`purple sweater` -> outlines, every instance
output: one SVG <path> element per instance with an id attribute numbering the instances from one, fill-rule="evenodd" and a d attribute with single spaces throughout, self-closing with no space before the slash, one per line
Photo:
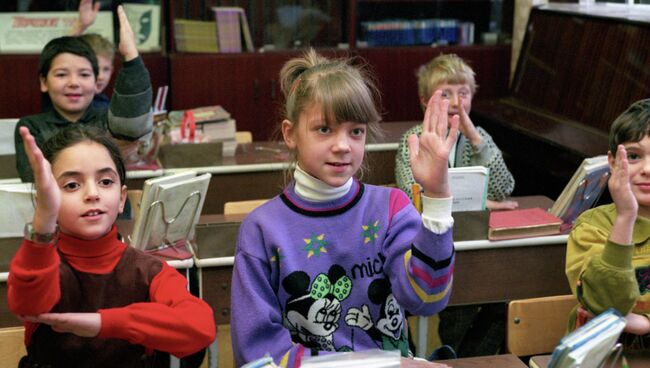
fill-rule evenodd
<path id="1" fill-rule="evenodd" d="M 349 193 L 334 201 L 321 203 L 305 201 L 296 195 L 293 183 L 281 194 L 252 212 L 242 223 L 236 252 L 232 286 L 232 316 L 231 321 L 233 348 L 237 366 L 262 357 L 268 352 L 282 367 L 298 367 L 303 356 L 315 355 L 327 351 L 365 350 L 375 348 L 402 351 L 402 355 L 408 355 L 406 311 L 419 315 L 432 315 L 445 308 L 450 295 L 454 262 L 454 250 L 451 230 L 441 234 L 435 234 L 423 227 L 421 217 L 401 190 L 362 184 L 355 181 Z"/>

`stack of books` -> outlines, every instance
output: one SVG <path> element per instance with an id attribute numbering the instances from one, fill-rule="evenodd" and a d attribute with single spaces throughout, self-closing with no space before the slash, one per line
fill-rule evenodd
<path id="1" fill-rule="evenodd" d="M 172 144 L 187 143 L 213 143 L 220 142 L 222 146 L 222 156 L 234 156 L 237 145 L 235 136 L 236 130 L 236 122 L 226 110 L 221 105 L 215 105 L 211 106 L 205 106 L 183 111 L 174 111 L 169 114 L 170 120 L 174 128 L 170 132 L 170 140 Z M 187 118 L 189 112 L 192 116 L 195 122 L 189 127 L 183 125 L 183 119 Z M 183 129 L 194 129 L 194 133 L 184 134 L 180 131 Z"/>
<path id="2" fill-rule="evenodd" d="M 250 30 L 245 11 L 240 7 L 212 7 L 215 17 L 216 25 L 217 29 L 216 33 L 219 45 L 220 52 L 227 53 L 233 53 L 242 52 L 242 37 L 247 51 L 251 52 L 254 51 Z"/>
<path id="3" fill-rule="evenodd" d="M 183 19 L 174 19 L 174 36 L 177 52 L 209 53 L 214 53 L 219 52 L 217 37 L 217 26 L 214 22 Z"/>

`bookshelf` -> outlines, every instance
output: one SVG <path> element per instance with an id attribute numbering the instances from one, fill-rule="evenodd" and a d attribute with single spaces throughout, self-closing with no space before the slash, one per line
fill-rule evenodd
<path id="1" fill-rule="evenodd" d="M 512 28 L 511 19 L 515 0 L 347 0 L 286 2 L 264 0 L 242 1 L 192 0 L 169 0 L 169 17 L 212 20 L 211 6 L 240 6 L 246 11 L 256 52 L 252 53 L 245 52 L 233 54 L 194 54 L 177 52 L 173 43 L 173 29 L 169 29 L 170 73 L 172 109 L 184 109 L 204 105 L 221 104 L 237 119 L 237 130 L 251 130 L 255 139 L 264 140 L 270 138 L 281 117 L 282 98 L 277 74 L 286 60 L 298 55 L 302 46 L 310 45 L 329 56 L 352 56 L 367 64 L 376 78 L 382 97 L 385 121 L 421 120 L 422 113 L 418 101 L 415 73 L 416 68 L 441 53 L 455 53 L 469 61 L 477 73 L 477 82 L 481 86 L 476 99 L 502 96 L 507 92 L 510 45 L 506 43 L 484 44 L 480 42 L 483 32 L 493 29 L 502 30 L 498 41 L 507 41 Z M 463 46 L 453 45 L 435 47 L 423 46 L 405 46 L 365 47 L 360 32 L 361 22 L 380 19 L 391 14 L 410 19 L 459 17 L 460 21 L 474 21 L 476 44 Z M 281 17 L 288 8 L 293 9 L 294 15 L 307 12 L 307 18 L 318 24 L 319 30 L 307 36 L 294 31 L 295 38 L 289 40 L 277 35 L 277 25 L 282 22 Z M 328 22 L 319 23 L 323 15 L 328 17 Z M 493 14 L 492 7 L 498 8 L 498 17 Z M 490 24 L 496 17 L 498 25 Z"/>

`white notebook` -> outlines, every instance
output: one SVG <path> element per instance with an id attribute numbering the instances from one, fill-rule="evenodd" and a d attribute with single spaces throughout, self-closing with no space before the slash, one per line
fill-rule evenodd
<path id="1" fill-rule="evenodd" d="M 462 167 L 450 168 L 448 172 L 448 177 L 450 189 L 453 197 L 452 208 L 452 212 L 469 211 L 480 211 L 486 209 L 488 181 L 489 179 L 489 168 L 481 166 L 471 166 L 467 167 Z"/>

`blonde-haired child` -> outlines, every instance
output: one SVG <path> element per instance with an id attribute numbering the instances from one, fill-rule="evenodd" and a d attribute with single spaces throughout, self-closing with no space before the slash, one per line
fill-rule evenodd
<path id="1" fill-rule="evenodd" d="M 327 59 L 310 50 L 304 55 L 288 61 L 280 72 L 281 85 L 286 98 L 285 117 L 281 124 L 282 137 L 295 158 L 293 179 L 281 194 L 256 209 L 242 222 L 236 252 L 232 286 L 232 334 L 234 355 L 238 366 L 269 353 L 281 366 L 298 367 L 303 357 L 326 352 L 373 349 L 400 350 L 403 357 L 409 356 L 405 313 L 431 315 L 444 308 L 450 296 L 454 258 L 452 236 L 451 200 L 447 178 L 447 160 L 457 132 L 458 117 L 447 117 L 448 104 L 437 91 L 430 100 L 423 124 L 423 133 L 410 139 L 413 172 L 424 187 L 424 214 L 420 216 L 404 193 L 398 189 L 362 184 L 355 177 L 363 163 L 366 138 L 380 120 L 375 103 L 375 89 L 363 71 L 344 59 Z M 448 135 L 448 118 L 453 121 Z"/>
<path id="2" fill-rule="evenodd" d="M 500 151 L 488 133 L 480 127 L 475 126 L 469 116 L 472 100 L 477 90 L 474 71 L 463 59 L 454 54 L 444 54 L 436 57 L 419 69 L 417 73 L 419 98 L 423 109 L 434 90 L 442 90 L 444 98 L 449 101 L 449 115 L 459 114 L 460 118 L 459 128 L 460 133 L 449 156 L 449 167 L 484 166 L 490 168 L 487 208 L 492 209 L 513 209 L 518 206 L 517 202 L 506 199 L 514 190 L 514 180 L 505 163 Z M 498 353 L 505 337 L 505 305 L 501 303 L 479 305 L 455 306 L 446 309 L 440 313 L 439 335 L 445 347 L 438 352 L 441 357 L 489 355 Z M 412 187 L 417 181 L 412 172 L 409 164 L 410 150 L 407 140 L 411 134 L 419 135 L 422 130 L 422 125 L 416 125 L 407 131 L 401 139 L 396 157 L 396 184 L 413 199 Z M 448 346 L 453 351 L 447 353 Z"/>
<path id="3" fill-rule="evenodd" d="M 449 167 L 484 166 L 490 168 L 490 176 L 488 184 L 488 209 L 512 209 L 517 207 L 517 202 L 505 200 L 513 191 L 515 182 L 504 161 L 500 151 L 488 133 L 480 127 L 475 126 L 469 116 L 472 99 L 477 90 L 474 71 L 464 60 L 454 54 L 444 54 L 435 58 L 418 70 L 418 91 L 421 104 L 424 110 L 429 99 L 435 90 L 442 90 L 444 98 L 450 101 L 449 115 L 459 114 L 460 118 L 460 134 L 454 148 L 450 153 Z M 413 176 L 409 164 L 409 152 L 407 140 L 411 134 L 419 134 L 422 129 L 422 125 L 416 125 L 404 134 L 398 148 L 396 159 L 396 184 L 412 198 L 412 186 L 416 181 Z"/>

